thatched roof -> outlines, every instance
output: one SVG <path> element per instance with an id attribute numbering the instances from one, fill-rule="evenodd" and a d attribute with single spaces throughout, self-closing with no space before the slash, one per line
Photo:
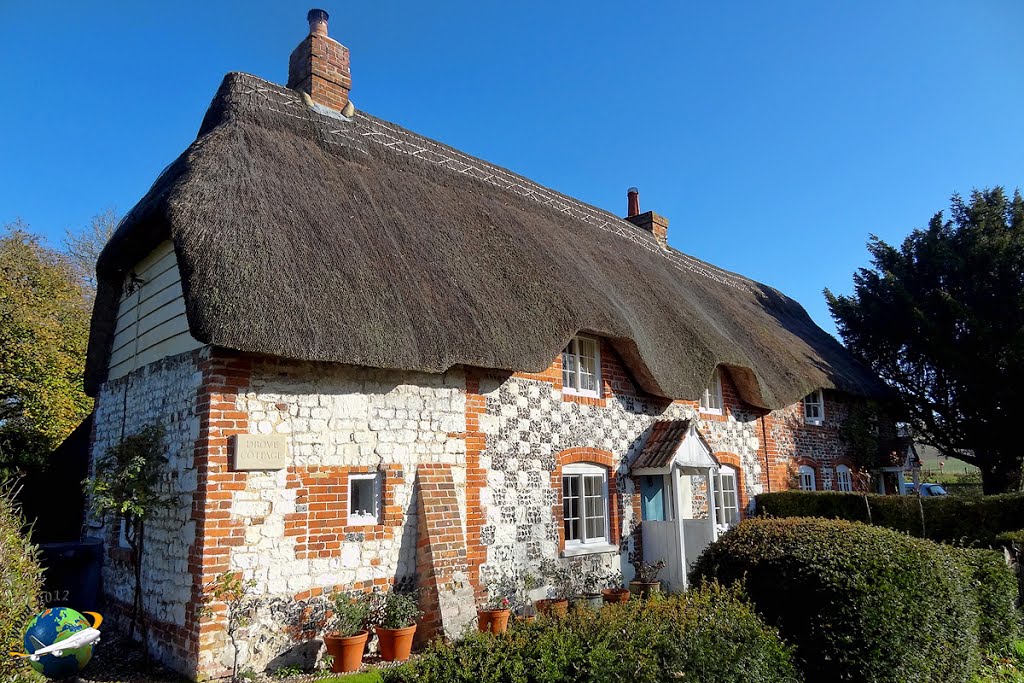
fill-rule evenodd
<path id="1" fill-rule="evenodd" d="M 673 250 L 662 251 L 651 234 L 611 214 L 552 191 L 515 174 L 360 112 L 348 121 L 311 108 L 300 94 L 246 74 L 228 74 L 208 110 L 197 139 L 161 176 L 123 222 L 98 260 L 99 287 L 89 349 L 87 386 L 92 393 L 104 379 L 119 290 L 125 273 L 161 240 L 172 238 L 181 268 L 189 324 L 194 338 L 217 346 L 287 358 L 436 372 L 458 365 L 541 372 L 578 331 L 608 337 L 646 391 L 663 397 L 697 399 L 718 364 L 727 365 L 746 402 L 769 409 L 791 404 L 819 386 L 867 396 L 882 391 L 878 380 L 814 323 L 797 303 L 775 290 Z"/>

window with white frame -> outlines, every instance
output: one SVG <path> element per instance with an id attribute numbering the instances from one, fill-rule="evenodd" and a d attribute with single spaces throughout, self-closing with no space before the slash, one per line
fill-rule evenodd
<path id="1" fill-rule="evenodd" d="M 705 390 L 700 400 L 699 405 L 700 412 L 712 414 L 722 414 L 723 407 L 721 375 L 716 367 L 708 386 Z"/>
<path id="2" fill-rule="evenodd" d="M 822 425 L 824 421 L 824 403 L 822 390 L 818 389 L 813 392 L 803 399 L 803 406 L 805 423 L 815 425 Z"/>
<path id="3" fill-rule="evenodd" d="M 349 475 L 348 485 L 349 495 L 349 504 L 348 525 L 375 525 L 379 523 L 380 516 L 381 480 L 381 473 L 354 473 Z"/>
<path id="4" fill-rule="evenodd" d="M 607 470 L 600 466 L 588 464 L 570 464 L 562 468 L 562 496 L 565 548 L 590 544 L 608 544 L 608 495 Z"/>
<path id="5" fill-rule="evenodd" d="M 836 467 L 836 487 L 838 491 L 845 492 L 853 492 L 852 479 L 852 473 L 849 466 L 842 464 Z"/>
<path id="6" fill-rule="evenodd" d="M 798 470 L 799 486 L 800 490 L 807 491 L 816 491 L 816 473 L 813 467 L 806 465 L 801 465 Z"/>
<path id="7" fill-rule="evenodd" d="M 563 391 L 570 393 L 595 397 L 600 397 L 600 353 L 598 340 L 590 337 L 582 336 L 576 336 L 568 344 L 562 354 Z"/>
<path id="8" fill-rule="evenodd" d="M 715 478 L 715 498 L 717 523 L 724 527 L 731 527 L 737 524 L 739 520 L 738 474 L 736 469 L 730 466 L 721 466 Z"/>

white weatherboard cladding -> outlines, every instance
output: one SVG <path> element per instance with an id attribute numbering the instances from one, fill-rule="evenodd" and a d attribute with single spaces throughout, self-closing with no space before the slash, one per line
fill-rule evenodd
<path id="1" fill-rule="evenodd" d="M 108 379 L 117 379 L 140 367 L 159 359 L 201 347 L 201 343 L 191 336 L 186 315 L 179 269 L 172 242 L 165 241 L 139 263 L 127 277 L 118 310 L 118 316 L 108 364 Z"/>

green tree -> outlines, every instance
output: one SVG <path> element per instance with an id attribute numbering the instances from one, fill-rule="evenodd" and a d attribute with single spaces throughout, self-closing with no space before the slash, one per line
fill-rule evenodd
<path id="1" fill-rule="evenodd" d="M 64 253 L 47 247 L 19 221 L 0 228 L 0 350 L 0 452 L 0 476 L 13 475 L 42 465 L 46 455 L 64 439 L 91 410 L 92 402 L 83 391 L 83 371 L 87 344 L 89 317 L 88 298 L 79 279 Z"/>
<path id="2" fill-rule="evenodd" d="M 132 637 L 137 623 L 142 623 L 145 641 L 145 624 L 142 619 L 141 562 L 144 553 L 145 525 L 158 511 L 169 507 L 176 499 L 174 495 L 167 493 L 161 483 L 167 461 L 163 446 L 164 429 L 159 426 L 146 426 L 137 433 L 123 438 L 95 460 L 93 477 L 84 482 L 94 515 L 118 525 L 122 519 L 125 526 L 125 537 L 131 550 L 131 561 L 135 577 L 132 617 L 129 633 Z"/>
<path id="3" fill-rule="evenodd" d="M 1018 190 L 1010 199 L 1001 187 L 973 192 L 968 202 L 954 194 L 949 219 L 937 212 L 925 229 L 914 230 L 898 249 L 872 235 L 868 244 L 873 266 L 855 272 L 853 296 L 837 296 L 826 290 L 827 301 L 845 345 L 869 364 L 902 398 L 915 437 L 949 456 L 956 457 L 981 468 L 985 494 L 1020 489 L 1023 450 L 1018 443 L 1015 420 L 1024 412 L 1024 395 L 1019 391 L 1024 379 L 1024 202 Z"/>

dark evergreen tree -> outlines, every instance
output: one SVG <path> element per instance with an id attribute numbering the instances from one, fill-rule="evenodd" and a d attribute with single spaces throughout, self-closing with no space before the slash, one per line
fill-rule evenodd
<path id="1" fill-rule="evenodd" d="M 954 194 L 949 219 L 937 212 L 925 229 L 914 230 L 898 249 L 872 235 L 868 244 L 873 266 L 855 272 L 853 296 L 837 296 L 826 289 L 825 295 L 843 341 L 900 394 L 916 438 L 946 454 L 980 467 L 985 494 L 1020 490 L 1024 445 L 1016 432 L 1017 420 L 1024 418 L 1024 201 L 1018 190 L 1010 199 L 1001 188 L 973 192 L 968 202 Z"/>

